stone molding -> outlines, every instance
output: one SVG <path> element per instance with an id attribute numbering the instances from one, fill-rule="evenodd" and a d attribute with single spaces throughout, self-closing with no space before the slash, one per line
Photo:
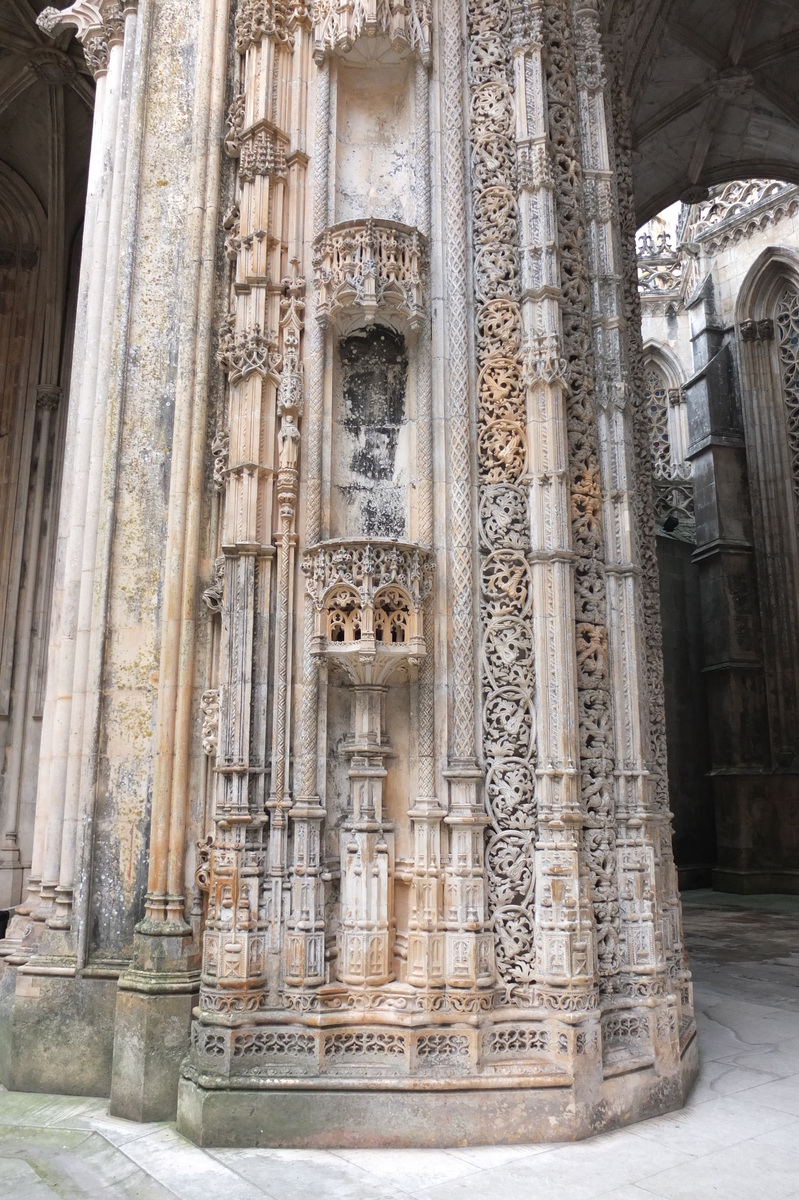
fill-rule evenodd
<path id="1" fill-rule="evenodd" d="M 432 18 L 429 0 L 347 0 L 346 4 L 338 0 L 318 0 L 313 9 L 314 31 L 314 57 L 319 64 L 327 54 L 347 55 L 360 38 L 385 36 L 398 56 L 414 53 L 425 66 L 429 66 L 431 59 Z"/>

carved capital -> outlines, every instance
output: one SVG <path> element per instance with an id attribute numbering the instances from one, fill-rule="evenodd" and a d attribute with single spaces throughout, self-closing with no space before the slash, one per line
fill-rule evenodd
<path id="1" fill-rule="evenodd" d="M 740 330 L 742 340 L 747 342 L 756 341 L 766 342 L 774 339 L 774 324 L 771 319 L 767 318 L 762 320 L 749 320 L 741 323 Z"/>
<path id="2" fill-rule="evenodd" d="M 37 388 L 37 407 L 52 412 L 56 411 L 59 405 L 62 393 L 62 389 L 58 385 L 46 384 L 40 384 Z"/>
<path id="3" fill-rule="evenodd" d="M 73 29 L 79 40 L 83 41 L 90 32 L 101 30 L 104 23 L 103 0 L 76 0 L 73 4 L 62 10 L 52 7 L 45 8 L 37 18 L 37 25 L 44 33 L 53 38 L 69 29 Z"/>
<path id="4" fill-rule="evenodd" d="M 118 0 L 76 0 L 73 4 L 62 10 L 50 7 L 43 10 L 37 18 L 37 25 L 49 36 L 53 38 L 68 30 L 74 30 L 76 36 L 83 45 L 85 60 L 96 79 L 107 71 L 109 47 L 122 41 L 124 36 L 125 13 L 135 6 L 128 0 L 124 5 Z"/>

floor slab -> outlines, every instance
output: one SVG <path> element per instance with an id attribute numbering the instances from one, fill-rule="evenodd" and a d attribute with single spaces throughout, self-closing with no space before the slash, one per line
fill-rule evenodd
<path id="1" fill-rule="evenodd" d="M 143 1125 L 109 1116 L 107 1101 L 88 1098 L 0 1092 L 0 1196 L 21 1200 L 176 1200 L 520 1200 L 672 1200 L 703 1200 L 716 1195 L 728 1200 L 799 1200 L 799 897 L 726 897 L 703 891 L 684 896 L 686 938 L 692 961 L 702 1066 L 700 1077 L 685 1109 L 579 1143 L 424 1150 L 203 1150 L 186 1141 L 166 1122 Z"/>

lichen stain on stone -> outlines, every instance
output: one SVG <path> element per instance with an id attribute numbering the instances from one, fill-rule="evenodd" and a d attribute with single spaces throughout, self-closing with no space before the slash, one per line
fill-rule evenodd
<path id="1" fill-rule="evenodd" d="M 358 332 L 340 342 L 343 406 L 342 424 L 350 438 L 349 470 L 352 482 L 340 488 L 351 506 L 360 509 L 362 525 L 358 532 L 374 536 L 403 538 L 406 533 L 403 489 L 398 486 L 397 453 L 400 430 L 406 422 L 405 402 L 408 361 L 403 338 L 381 325 Z"/>

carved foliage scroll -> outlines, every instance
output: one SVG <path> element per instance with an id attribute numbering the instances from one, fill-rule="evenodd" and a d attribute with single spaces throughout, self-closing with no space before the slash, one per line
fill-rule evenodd
<path id="1" fill-rule="evenodd" d="M 474 258 L 478 367 L 478 456 L 480 488 L 482 713 L 487 805 L 491 821 L 486 859 L 498 974 L 510 999 L 525 996 L 534 972 L 534 854 L 536 837 L 534 667 L 532 629 L 532 582 L 526 552 L 529 548 L 529 517 L 526 490 L 520 483 L 526 469 L 526 402 L 521 355 L 519 216 L 517 209 L 514 101 L 508 78 L 510 15 L 506 0 L 470 0 L 468 9 L 472 187 L 475 229 Z"/>
<path id="2" fill-rule="evenodd" d="M 575 567 L 575 603 L 582 800 L 585 814 L 583 848 L 590 868 L 600 975 L 610 977 L 618 970 L 618 905 L 613 801 L 614 763 L 610 723 L 611 703 L 609 683 L 600 470 L 595 411 L 595 367 L 590 324 L 591 302 L 584 223 L 585 199 L 579 145 L 579 120 L 574 83 L 577 69 L 567 8 L 552 2 L 543 6 L 543 29 L 547 50 L 547 99 L 553 175 L 556 198 L 563 301 L 562 318 L 568 382 L 567 422 L 570 474 L 572 541 L 577 557 Z"/>

